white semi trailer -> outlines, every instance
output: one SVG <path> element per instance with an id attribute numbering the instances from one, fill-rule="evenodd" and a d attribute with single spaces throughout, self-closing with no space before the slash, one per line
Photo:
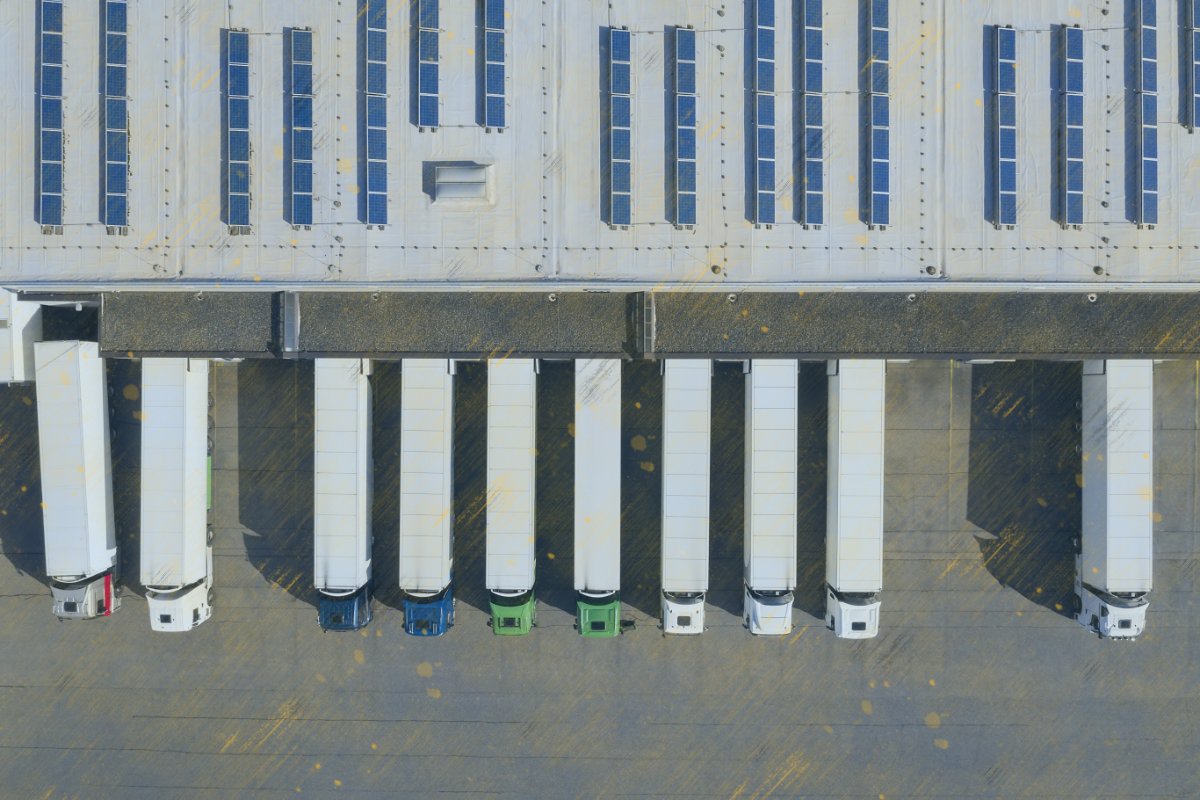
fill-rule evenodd
<path id="1" fill-rule="evenodd" d="M 371 361 L 364 359 L 317 358 L 314 367 L 314 585 L 318 592 L 318 624 L 325 630 L 359 630 L 371 620 L 373 462 L 371 446 L 372 399 L 370 381 Z"/>
<path id="2" fill-rule="evenodd" d="M 111 478 L 108 404 L 104 364 L 95 342 L 54 341 L 35 344 L 37 410 L 46 568 L 51 587 L 54 612 L 59 618 L 92 618 L 111 615 L 121 604 L 115 584 L 118 565 Z"/>
<path id="3" fill-rule="evenodd" d="M 1082 531 L 1077 543 L 1075 590 L 1076 620 L 1103 637 L 1126 639 L 1138 636 L 1144 629 L 1152 582 L 1153 504 L 1153 362 L 1149 360 L 1084 361 L 1082 383 Z"/>
<path id="4" fill-rule="evenodd" d="M 590 637 L 611 637 L 620 634 L 621 398 L 621 361 L 617 359 L 580 359 L 575 362 L 574 586 L 577 592 L 577 628 L 580 634 Z"/>
<path id="5" fill-rule="evenodd" d="M 535 577 L 535 475 L 537 367 L 533 359 L 507 358 L 488 362 L 486 554 L 486 587 L 489 592 L 492 631 L 499 635 L 524 635 L 536 624 Z"/>
<path id="6" fill-rule="evenodd" d="M 884 488 L 884 432 L 886 360 L 841 360 L 828 363 L 828 464 L 826 562 L 826 616 L 830 628 L 839 638 L 862 639 L 878 635 L 883 555 L 882 547 Z"/>
<path id="7" fill-rule="evenodd" d="M 142 404 L 140 518 L 140 578 L 146 592 L 152 630 L 169 632 L 190 630 L 208 620 L 212 614 L 213 586 L 212 563 L 212 533 L 208 523 L 210 467 L 209 452 L 209 362 L 202 359 L 170 358 L 147 358 L 142 360 Z"/>
<path id="8" fill-rule="evenodd" d="M 712 361 L 705 359 L 669 359 L 664 362 L 662 511 L 662 623 L 664 634 L 700 634 L 705 627 L 705 603 L 709 574 L 711 407 Z"/>
<path id="9" fill-rule="evenodd" d="M 34 343 L 42 338 L 41 306 L 36 303 L 18 300 L 17 294 L 0 289 L 0 384 L 25 383 L 33 381 L 35 377 Z"/>
<path id="10" fill-rule="evenodd" d="M 446 359 L 405 359 L 402 363 L 399 567 L 399 586 L 404 591 L 405 631 L 417 636 L 441 636 L 454 624 L 453 563 L 453 492 L 454 362 Z"/>
<path id="11" fill-rule="evenodd" d="M 746 385 L 744 566 L 745 570 L 744 623 L 751 633 L 762 635 L 784 635 L 791 631 L 797 564 L 797 495 L 798 361 L 789 359 L 754 359 L 746 365 Z"/>

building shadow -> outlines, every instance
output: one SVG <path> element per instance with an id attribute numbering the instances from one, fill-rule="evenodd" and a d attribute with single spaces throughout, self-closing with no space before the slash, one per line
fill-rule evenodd
<path id="1" fill-rule="evenodd" d="M 46 585 L 43 517 L 41 510 L 41 486 L 35 385 L 31 383 L 0 387 L 0 446 L 4 454 L 0 461 L 0 549 L 19 574 L 30 575 Z M 50 601 L 47 593 L 47 613 Z"/>
<path id="2" fill-rule="evenodd" d="M 454 541 L 453 545 L 455 596 L 459 600 L 488 613 L 490 609 L 486 580 L 487 420 L 487 363 L 479 362 L 458 362 L 455 385 L 454 436 Z"/>
<path id="3" fill-rule="evenodd" d="M 536 594 L 541 602 L 574 615 L 576 606 L 573 565 L 574 561 L 574 361 L 541 361 L 538 388 L 536 434 L 536 517 L 537 553 Z"/>
<path id="4" fill-rule="evenodd" d="M 798 379 L 798 432 L 797 453 L 798 461 L 797 484 L 798 491 L 797 540 L 797 586 L 795 592 L 795 607 L 820 620 L 824 620 L 825 593 L 826 531 L 828 472 L 828 380 L 825 362 L 805 362 L 800 369 Z"/>
<path id="5" fill-rule="evenodd" d="M 142 409 L 142 365 L 140 360 L 122 359 L 107 359 L 106 364 L 111 440 L 111 462 L 114 514 L 119 561 L 121 573 L 119 583 L 125 587 L 125 591 L 142 595 L 140 568 L 140 510 Z"/>
<path id="6" fill-rule="evenodd" d="M 402 608 L 402 593 L 399 588 L 399 495 L 401 404 L 401 365 L 399 361 L 377 361 L 372 361 L 372 452 L 373 456 L 372 573 L 373 592 L 376 602 L 398 610 Z"/>
<path id="7" fill-rule="evenodd" d="M 743 532 L 744 524 L 745 399 L 745 381 L 741 362 L 716 362 L 713 369 L 712 398 L 710 505 L 710 556 L 708 604 L 741 618 L 743 607 L 744 568 Z"/>
<path id="8" fill-rule="evenodd" d="M 313 552 L 314 385 L 312 361 L 272 360 L 245 360 L 237 369 L 239 523 L 243 528 L 247 558 L 269 583 L 280 586 L 293 596 L 315 606 L 316 598 L 312 574 Z"/>
<path id="9" fill-rule="evenodd" d="M 1034 602 L 1070 617 L 1074 564 L 1073 540 L 1081 525 L 1078 407 L 1081 396 L 1081 365 L 1077 362 L 1019 362 L 972 366 L 971 432 L 969 437 L 967 519 L 986 533 L 976 536 L 985 567 L 1002 584 Z"/>
<path id="10" fill-rule="evenodd" d="M 633 361 L 624 363 L 622 372 L 621 526 L 621 548 L 620 571 L 623 602 L 652 617 L 660 615 L 661 577 L 662 445 L 663 385 L 660 361 Z"/>

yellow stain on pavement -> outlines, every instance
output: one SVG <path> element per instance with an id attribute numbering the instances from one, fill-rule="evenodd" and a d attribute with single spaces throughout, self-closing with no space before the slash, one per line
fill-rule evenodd
<path id="1" fill-rule="evenodd" d="M 128 384 L 123 388 L 122 392 L 124 399 L 131 401 L 139 399 L 140 393 L 137 385 L 132 384 Z"/>
<path id="2" fill-rule="evenodd" d="M 427 678 L 432 677 L 433 671 L 433 665 L 429 662 L 420 662 L 417 667 L 417 672 L 419 676 Z"/>
<path id="3" fill-rule="evenodd" d="M 934 745 L 938 748 L 944 750 L 948 749 L 949 744 L 947 739 L 934 739 Z"/>
<path id="4" fill-rule="evenodd" d="M 873 715 L 873 706 L 870 700 L 862 700 L 861 703 L 861 709 L 863 714 L 868 715 Z"/>
<path id="5" fill-rule="evenodd" d="M 936 712 L 929 712 L 924 717 L 924 722 L 926 726 L 936 729 L 940 727 L 941 723 L 941 716 Z"/>
<path id="6" fill-rule="evenodd" d="M 632 437 L 630 445 L 633 450 L 640 452 L 645 451 L 647 444 L 646 438 L 640 434 Z"/>
<path id="7" fill-rule="evenodd" d="M 434 687 L 430 687 L 425 691 L 429 697 L 433 699 L 440 699 L 442 695 L 441 690 Z"/>
<path id="8" fill-rule="evenodd" d="M 364 652 L 360 649 L 355 649 L 353 653 L 353 657 L 355 662 L 360 665 L 365 664 L 365 656 Z"/>

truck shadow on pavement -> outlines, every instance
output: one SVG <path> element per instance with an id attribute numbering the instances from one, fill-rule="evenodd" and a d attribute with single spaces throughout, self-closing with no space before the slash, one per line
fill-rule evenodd
<path id="1" fill-rule="evenodd" d="M 247 360 L 237 366 L 238 435 L 238 521 L 242 527 L 247 558 L 269 583 L 282 588 L 294 597 L 315 606 L 316 598 L 312 575 L 313 546 L 314 386 L 313 361 Z"/>
<path id="2" fill-rule="evenodd" d="M 34 384 L 0 386 L 0 445 L 3 449 L 3 456 L 0 460 L 0 548 L 19 574 L 31 575 L 47 586 L 41 501 L 40 470 L 37 427 L 36 394 Z M 46 612 L 50 612 L 50 598 L 46 594 Z"/>
<path id="3" fill-rule="evenodd" d="M 744 511 L 745 384 L 742 365 L 734 362 L 719 362 L 714 364 L 712 391 L 710 478 L 710 559 L 708 604 L 721 609 L 740 619 L 743 611 L 744 559 L 743 543 Z"/>
<path id="4" fill-rule="evenodd" d="M 797 481 L 798 499 L 797 584 L 794 607 L 818 619 L 824 620 L 825 600 L 828 464 L 828 379 L 825 362 L 803 362 L 798 377 L 798 437 L 797 450 L 798 462 Z"/>
<path id="5" fill-rule="evenodd" d="M 661 614 L 661 555 L 663 378 L 660 371 L 661 363 L 654 361 L 634 361 L 623 364 L 622 387 L 621 505 L 621 569 L 622 602 L 657 620 Z"/>
<path id="6" fill-rule="evenodd" d="M 376 603 L 398 610 L 402 609 L 403 599 L 399 586 L 398 540 L 399 524 L 399 493 L 401 384 L 401 364 L 397 361 L 373 361 L 370 381 L 372 388 L 372 450 L 374 467 L 372 535 L 372 574 L 373 592 Z"/>
<path id="7" fill-rule="evenodd" d="M 455 384 L 454 443 L 454 575 L 455 595 L 458 600 L 481 610 L 486 614 L 490 613 L 489 597 L 486 587 L 487 414 L 487 362 L 458 362 Z"/>
<path id="8" fill-rule="evenodd" d="M 563 610 L 573 616 L 576 611 L 573 568 L 574 554 L 573 528 L 574 518 L 574 361 L 542 361 L 540 368 L 536 422 L 536 547 L 536 583 L 539 603 Z"/>
<path id="9" fill-rule="evenodd" d="M 114 512 L 119 561 L 121 572 L 119 583 L 127 594 L 145 595 L 140 580 L 140 509 L 142 412 L 141 407 L 142 369 L 140 360 L 108 359 L 106 372 L 109 395 L 109 409 L 111 437 L 111 460 Z"/>
<path id="10" fill-rule="evenodd" d="M 1080 363 L 1025 362 L 972 365 L 972 386 L 967 519 L 991 536 L 976 536 L 984 565 L 1001 585 L 1014 589 L 1025 598 L 1068 617 L 1073 617 L 1071 600 L 1074 575 L 1074 539 L 1081 525 L 1078 407 L 1082 392 Z"/>

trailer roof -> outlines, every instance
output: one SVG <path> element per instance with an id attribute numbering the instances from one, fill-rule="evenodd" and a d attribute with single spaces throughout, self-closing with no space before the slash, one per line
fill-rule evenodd
<path id="1" fill-rule="evenodd" d="M 486 589 L 503 591 L 524 591 L 534 587 L 535 555 L 536 397 L 536 380 L 535 364 L 531 359 L 508 359 L 488 361 L 487 419 Z"/>
<path id="2" fill-rule="evenodd" d="M 319 359 L 314 364 L 315 439 L 314 452 L 314 586 L 320 590 L 349 592 L 365 585 L 371 574 L 371 525 L 373 476 L 371 450 L 371 389 L 369 381 L 369 362 L 359 359 Z"/>
<path id="3" fill-rule="evenodd" d="M 208 419 L 209 362 L 202 360 L 149 358 L 142 361 L 140 569 L 142 586 L 180 588 L 202 578 L 207 573 Z"/>
<path id="4" fill-rule="evenodd" d="M 621 448 L 621 391 L 622 361 L 614 359 L 580 359 L 575 362 L 574 542 L 575 546 L 574 583 L 576 591 L 608 592 L 620 590 Z"/>
<path id="5" fill-rule="evenodd" d="M 884 431 L 886 362 L 882 360 L 841 360 L 830 366 L 838 371 L 829 377 L 829 475 L 827 521 L 827 574 L 831 585 L 842 592 L 873 593 L 882 590 L 884 478 Z"/>
<path id="6" fill-rule="evenodd" d="M 403 590 L 417 592 L 437 592 L 449 585 L 451 576 L 453 533 L 453 439 L 454 417 L 452 363 L 444 359 L 406 359 L 402 362 L 399 561 L 399 585 Z"/>
<path id="7" fill-rule="evenodd" d="M 111 481 L 107 397 L 104 363 L 94 342 L 56 341 L 35 344 L 39 450 L 47 575 L 54 577 L 79 577 L 95 575 L 112 566 L 116 550 Z"/>
<path id="8" fill-rule="evenodd" d="M 751 361 L 746 379 L 746 435 L 745 550 L 746 580 L 753 589 L 770 591 L 794 589 L 796 583 L 797 535 L 798 361 L 790 359 L 756 359 Z"/>
<path id="9" fill-rule="evenodd" d="M 1147 592 L 1152 587 L 1154 478 L 1153 473 L 1153 362 L 1148 360 L 1087 362 L 1084 370 L 1083 455 L 1084 498 L 1083 541 L 1083 581 L 1110 592 Z M 1102 376 L 1094 373 L 1103 368 Z"/>
<path id="10" fill-rule="evenodd" d="M 669 592 L 706 592 L 709 575 L 711 423 L 712 362 L 704 359 L 690 360 L 670 359 L 664 362 L 662 508 L 662 589 Z"/>

